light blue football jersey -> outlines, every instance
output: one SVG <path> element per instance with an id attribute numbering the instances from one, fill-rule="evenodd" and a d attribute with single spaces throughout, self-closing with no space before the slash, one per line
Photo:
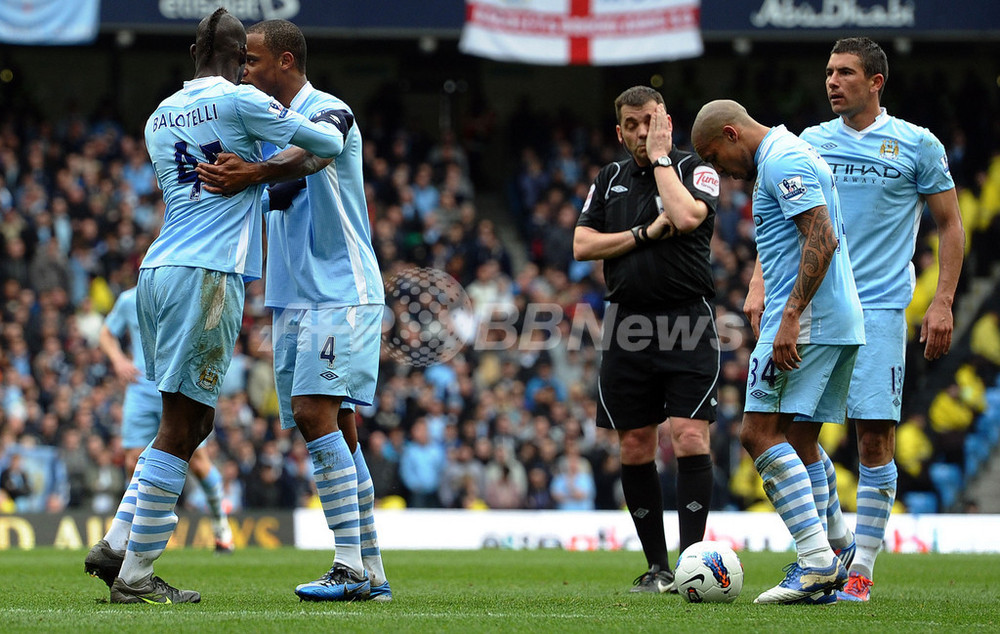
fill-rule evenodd
<path id="1" fill-rule="evenodd" d="M 770 129 L 758 148 L 755 157 L 758 173 L 754 188 L 752 204 L 758 252 L 762 267 L 765 289 L 765 309 L 762 317 L 760 342 L 773 342 L 785 306 L 798 274 L 802 237 L 792 217 L 819 206 L 826 206 L 839 242 L 824 280 L 800 317 L 799 343 L 842 345 L 865 343 L 862 312 L 850 264 L 847 240 L 843 232 L 839 200 L 831 169 L 814 149 L 782 126 Z"/>
<path id="2" fill-rule="evenodd" d="M 146 366 L 140 336 L 136 298 L 136 288 L 134 287 L 120 293 L 112 308 L 105 318 L 104 324 L 113 335 L 120 338 L 127 332 L 129 336 L 133 363 L 144 372 Z"/>
<path id="3" fill-rule="evenodd" d="M 348 105 L 336 97 L 317 90 L 308 81 L 290 103 L 292 110 L 344 137 L 344 149 L 326 168 L 306 178 L 306 188 L 295 197 L 289 209 L 269 212 L 267 216 L 268 237 L 267 279 L 264 302 L 270 307 L 318 308 L 384 303 L 383 282 L 373 247 L 362 173 L 362 136 Z"/>
<path id="4" fill-rule="evenodd" d="M 911 301 L 915 282 L 912 260 L 919 223 L 925 204 L 922 195 L 940 193 L 954 188 L 945 149 L 938 139 L 928 130 L 891 116 L 884 109 L 872 125 L 860 132 L 850 128 L 839 118 L 806 129 L 800 137 L 815 147 L 832 169 L 841 201 L 846 232 L 850 236 L 852 264 L 860 299 L 865 308 L 906 308 Z"/>
<path id="5" fill-rule="evenodd" d="M 305 120 L 252 86 L 233 84 L 220 76 L 185 81 L 183 89 L 164 100 L 149 118 L 144 130 L 147 147 L 166 206 L 164 222 L 159 235 L 149 248 L 141 268 L 154 268 L 167 265 L 195 267 L 242 275 L 246 281 L 259 278 L 262 270 L 261 218 L 261 186 L 253 186 L 228 198 L 203 191 L 195 170 L 197 162 L 213 162 L 219 152 L 233 152 L 248 161 L 260 161 L 260 141 L 268 141 L 280 146 L 286 145 Z"/>

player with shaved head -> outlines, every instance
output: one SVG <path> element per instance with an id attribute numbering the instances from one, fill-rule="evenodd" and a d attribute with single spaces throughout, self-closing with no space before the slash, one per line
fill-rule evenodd
<path id="1" fill-rule="evenodd" d="M 762 478 L 766 494 L 794 538 L 797 550 L 797 560 L 788 566 L 785 580 L 757 597 L 754 603 L 832 603 L 848 578 L 847 570 L 830 546 L 813 499 L 808 472 L 784 434 L 796 417 L 819 422 L 844 418 L 849 383 L 859 346 L 865 343 L 861 307 L 850 266 L 847 241 L 843 231 L 839 200 L 831 169 L 813 148 L 781 126 L 769 128 L 755 121 L 739 103 L 721 99 L 705 105 L 697 116 L 691 132 L 695 150 L 721 173 L 741 179 L 756 180 L 752 196 L 753 219 L 766 296 L 758 341 L 750 359 L 741 440 Z"/>

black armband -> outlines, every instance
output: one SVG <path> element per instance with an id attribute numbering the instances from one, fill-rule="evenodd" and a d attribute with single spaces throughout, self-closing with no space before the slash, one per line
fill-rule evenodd
<path id="1" fill-rule="evenodd" d="M 277 183 L 268 187 L 268 190 L 271 210 L 287 210 L 290 205 L 299 192 L 306 187 L 306 178 L 301 178 L 297 180 Z"/>
<path id="2" fill-rule="evenodd" d="M 329 109 L 313 115 L 309 120 L 315 123 L 328 123 L 333 125 L 346 137 L 350 129 L 354 123 L 354 118 L 353 114 L 346 110 Z"/>

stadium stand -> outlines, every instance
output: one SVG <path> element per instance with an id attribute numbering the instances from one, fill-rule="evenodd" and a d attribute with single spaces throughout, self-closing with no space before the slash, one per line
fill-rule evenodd
<path id="1" fill-rule="evenodd" d="M 358 119 L 366 133 L 365 174 L 376 249 L 386 280 L 412 266 L 444 270 L 462 285 L 481 318 L 542 303 L 558 306 L 563 316 L 550 349 L 478 349 L 471 345 L 446 362 L 416 368 L 383 351 L 378 402 L 359 411 L 362 439 L 379 497 L 386 503 L 463 508 L 555 508 L 567 504 L 551 484 L 585 478 L 589 508 L 621 508 L 614 435 L 595 428 L 597 353 L 592 345 L 574 348 L 567 337 L 570 319 L 585 306 L 601 317 L 603 288 L 600 267 L 572 261 L 572 228 L 595 171 L 620 151 L 606 122 L 595 124 L 527 103 L 503 122 L 482 102 L 441 133 L 430 135 L 406 127 L 403 115 L 373 106 Z M 3 325 L 0 352 L 0 473 L 11 471 L 15 453 L 36 469 L 46 466 L 32 495 L 0 494 L 0 510 L 33 511 L 99 507 L 120 481 L 86 474 L 123 466 L 119 435 L 123 389 L 95 344 L 97 329 L 117 294 L 134 283 L 138 260 L 153 237 L 164 209 L 141 140 L 102 107 L 89 116 L 73 111 L 49 119 L 22 105 L 0 113 L 0 295 Z M 900 433 L 901 503 L 915 513 L 951 509 L 961 502 L 964 488 L 990 462 L 1000 437 L 1000 387 L 992 384 L 1000 358 L 996 310 L 985 313 L 951 355 L 965 357 L 969 348 L 982 359 L 957 376 L 937 377 L 936 366 L 923 363 L 912 332 L 907 393 L 913 395 Z M 224 475 L 226 495 L 232 510 L 316 505 L 308 454 L 299 435 L 279 428 L 261 282 L 248 287 L 243 329 L 218 408 L 212 454 Z M 712 247 L 719 317 L 732 323 L 740 338 L 724 352 L 718 421 L 712 428 L 717 481 L 714 506 L 730 509 L 766 508 L 737 439 L 751 338 L 741 310 L 755 252 L 746 184 L 724 178 Z M 978 166 L 972 160 L 997 149 L 994 136 L 962 127 L 996 110 L 996 98 L 964 102 L 962 119 L 936 102 L 911 113 L 905 105 L 919 100 L 918 83 L 899 75 L 899 114 L 926 123 L 946 140 L 960 192 L 971 251 L 966 273 L 997 284 L 995 243 L 1000 234 L 1000 156 Z M 935 234 L 923 219 L 916 257 L 918 288 L 911 314 L 915 326 L 934 286 Z M 444 456 L 436 481 L 419 483 L 400 471 L 400 463 L 427 457 L 419 448 L 431 444 Z M 484 148 L 509 132 L 502 198 L 482 168 Z M 857 468 L 852 434 L 844 432 L 826 447 L 845 474 Z M 676 106 L 677 143 L 686 144 L 683 131 L 696 104 L 694 95 Z M 658 462 L 663 479 L 670 481 L 674 462 L 668 434 L 662 434 Z M 794 122 L 811 122 L 830 118 L 824 102 L 796 110 Z M 787 114 L 773 102 L 765 120 L 783 120 Z M 184 500 L 190 508 L 203 503 L 195 493 Z M 840 491 L 846 509 L 854 492 Z M 960 89 L 983 95 L 983 85 Z"/>

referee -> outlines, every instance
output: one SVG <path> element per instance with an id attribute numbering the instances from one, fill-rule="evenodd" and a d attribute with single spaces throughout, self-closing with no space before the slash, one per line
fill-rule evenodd
<path id="1" fill-rule="evenodd" d="M 658 424 L 669 419 L 671 437 L 678 464 L 676 485 L 681 550 L 703 538 L 714 481 L 709 442 L 709 422 L 715 419 L 716 387 L 719 371 L 719 345 L 712 302 L 715 292 L 710 263 L 710 245 L 719 190 L 719 174 L 695 155 L 672 147 L 672 122 L 660 93 L 649 87 L 635 85 L 616 98 L 617 138 L 631 157 L 605 166 L 592 184 L 574 233 L 574 255 L 577 260 L 603 260 L 608 305 L 604 320 L 603 353 L 598 389 L 600 403 L 597 425 L 617 430 L 620 442 L 621 478 L 625 499 L 650 568 L 634 582 L 633 592 L 676 592 L 665 540 L 661 487 L 655 463 L 658 446 Z"/>

